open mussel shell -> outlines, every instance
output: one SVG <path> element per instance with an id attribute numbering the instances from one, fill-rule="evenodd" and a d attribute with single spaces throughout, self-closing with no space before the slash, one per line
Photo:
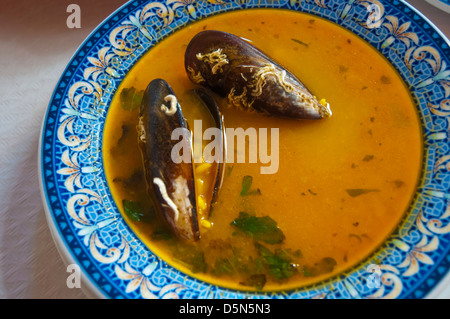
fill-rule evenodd
<path id="1" fill-rule="evenodd" d="M 319 119 L 331 116 L 331 111 L 328 103 L 323 100 L 319 102 L 316 98 L 297 77 L 277 63 L 249 42 L 237 36 L 221 31 L 208 30 L 198 33 L 190 42 L 185 53 L 185 65 L 186 71 L 191 81 L 209 88 L 223 97 L 227 97 L 230 104 L 245 110 L 255 110 L 283 117 L 303 119 Z"/>
<path id="2" fill-rule="evenodd" d="M 139 146 L 142 154 L 145 176 L 149 194 L 152 198 L 158 216 L 171 232 L 179 238 L 190 241 L 195 241 L 199 239 L 200 235 L 198 219 L 193 158 L 193 149 L 190 130 L 184 116 L 180 105 L 171 87 L 165 80 L 157 79 L 150 82 L 144 94 L 141 106 L 138 127 Z M 222 118 L 213 99 L 203 91 L 196 92 L 214 117 Z M 218 169 L 216 177 L 213 200 L 215 200 L 221 184 L 222 174 L 222 169 Z M 219 121 L 220 128 L 221 130 L 223 122 Z"/>
<path id="3" fill-rule="evenodd" d="M 193 93 L 202 101 L 204 106 L 208 109 L 214 121 L 215 127 L 222 133 L 218 141 L 217 153 L 215 155 L 213 160 L 217 163 L 217 168 L 216 168 L 214 185 L 212 197 L 210 201 L 211 203 L 215 203 L 217 200 L 218 194 L 223 182 L 224 177 L 226 154 L 226 139 L 223 115 L 221 113 L 214 99 L 206 90 L 201 88 L 193 90 Z"/>
<path id="4" fill-rule="evenodd" d="M 167 82 L 161 79 L 156 79 L 150 82 L 144 94 L 141 106 L 138 128 L 139 144 L 142 154 L 145 174 L 149 195 L 153 197 L 157 214 L 166 226 L 179 238 L 196 241 L 199 237 L 199 230 L 197 218 L 194 174 L 192 163 L 192 148 L 190 144 L 190 133 L 179 104 L 172 89 Z M 173 152 L 180 140 L 173 140 L 172 135 L 175 129 L 189 139 L 182 139 L 186 144 L 182 145 L 188 154 L 183 154 L 186 158 L 173 157 L 178 152 Z"/>

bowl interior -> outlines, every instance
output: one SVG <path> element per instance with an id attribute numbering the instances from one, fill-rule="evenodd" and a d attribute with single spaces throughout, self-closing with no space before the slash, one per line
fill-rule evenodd
<path id="1" fill-rule="evenodd" d="M 198 20 L 220 13 L 239 9 L 270 8 L 296 10 L 327 19 L 340 25 L 362 38 L 383 54 L 401 75 L 416 103 L 422 123 L 425 157 L 421 183 L 416 191 L 410 211 L 399 228 L 373 256 L 357 267 L 323 283 L 282 293 L 286 298 L 342 298 L 375 297 L 400 298 L 425 296 L 446 273 L 450 263 L 448 242 L 450 211 L 447 203 L 450 186 L 449 167 L 450 156 L 448 132 L 449 122 L 450 71 L 448 67 L 449 42 L 414 10 L 402 2 L 318 0 L 301 2 L 293 1 L 263 1 L 242 3 L 238 1 L 226 1 L 215 3 L 206 1 L 152 2 L 141 4 L 132 2 L 125 5 L 103 22 L 81 45 L 64 72 L 54 92 L 44 123 L 41 140 L 41 177 L 49 223 L 55 226 L 55 236 L 61 239 L 60 249 L 66 252 L 72 261 L 79 264 L 99 295 L 114 298 L 162 298 L 171 297 L 194 298 L 240 298 L 281 297 L 277 292 L 262 293 L 242 292 L 210 285 L 182 273 L 158 258 L 142 243 L 123 219 L 113 200 L 107 184 L 102 161 L 102 134 L 110 103 L 122 80 L 135 63 L 153 46 L 177 30 Z"/>

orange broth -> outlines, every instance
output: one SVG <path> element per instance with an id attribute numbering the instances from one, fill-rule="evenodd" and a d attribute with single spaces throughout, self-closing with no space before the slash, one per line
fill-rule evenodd
<path id="1" fill-rule="evenodd" d="M 112 101 L 105 126 L 103 153 L 105 171 L 112 194 L 130 227 L 149 248 L 171 265 L 199 279 L 229 288 L 273 290 L 290 289 L 319 282 L 356 265 L 376 250 L 397 226 L 408 209 L 420 177 L 423 150 L 420 124 L 412 98 L 395 69 L 371 46 L 344 28 L 322 19 L 302 13 L 267 9 L 258 9 L 227 13 L 208 18 L 177 31 L 156 45 L 138 61 L 125 78 Z M 319 99 L 326 98 L 334 115 L 324 120 L 293 120 L 276 118 L 256 113 L 247 113 L 228 107 L 226 101 L 215 96 L 225 120 L 225 126 L 235 128 L 279 128 L 279 170 L 274 174 L 260 174 L 261 163 L 237 163 L 227 164 L 223 185 L 209 221 L 209 228 L 201 227 L 201 240 L 195 244 L 185 246 L 165 237 L 156 219 L 151 216 L 151 204 L 147 196 L 142 174 L 141 154 L 138 148 L 136 129 L 138 110 L 129 111 L 121 108 L 120 93 L 125 87 L 143 91 L 150 81 L 162 77 L 172 86 L 188 121 L 206 116 L 200 106 L 190 102 L 186 92 L 196 87 L 187 77 L 184 67 L 184 54 L 187 44 L 194 35 L 205 29 L 221 30 L 249 39 L 255 45 L 297 76 Z M 238 217 L 241 211 L 257 217 L 270 216 L 286 237 L 281 244 L 262 243 L 273 255 L 290 262 L 290 269 L 280 277 L 267 263 L 251 238 L 230 224 Z M 149 217 L 135 223 L 123 210 L 123 199 L 139 202 Z M 252 176 L 251 189 L 258 189 L 260 193 L 250 196 L 240 196 L 244 176 Z M 185 255 L 193 256 L 187 261 Z"/>

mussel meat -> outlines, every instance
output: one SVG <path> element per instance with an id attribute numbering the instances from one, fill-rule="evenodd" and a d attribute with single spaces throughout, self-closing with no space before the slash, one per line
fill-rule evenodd
<path id="1" fill-rule="evenodd" d="M 156 79 L 151 81 L 145 90 L 140 110 L 138 129 L 138 141 L 142 156 L 148 193 L 152 197 L 157 214 L 161 220 L 173 234 L 182 239 L 195 242 L 200 236 L 198 215 L 199 211 L 195 177 L 195 168 L 193 158 L 193 148 L 190 131 L 181 107 L 173 90 L 165 80 Z M 222 117 L 213 99 L 203 91 L 195 92 L 199 98 L 210 111 L 216 121 L 216 125 L 222 130 Z M 206 199 L 210 204 L 215 201 L 222 181 L 223 163 L 219 163 L 216 167 L 214 193 L 210 198 Z"/>
<path id="2" fill-rule="evenodd" d="M 235 35 L 220 31 L 208 30 L 198 33 L 190 42 L 185 53 L 185 65 L 186 71 L 191 81 L 204 86 L 223 97 L 227 97 L 230 104 L 245 110 L 254 110 L 278 116 L 302 119 L 319 119 L 331 116 L 330 105 L 323 99 L 319 101 L 294 74 L 288 71 L 246 40 Z"/>

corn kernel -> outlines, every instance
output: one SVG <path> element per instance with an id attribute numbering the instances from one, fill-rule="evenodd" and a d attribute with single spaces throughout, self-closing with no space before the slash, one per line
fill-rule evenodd
<path id="1" fill-rule="evenodd" d="M 212 165 L 211 163 L 205 163 L 207 162 L 203 163 L 197 166 L 196 169 L 195 168 L 197 174 L 201 174 L 205 172 L 210 169 Z"/>
<path id="2" fill-rule="evenodd" d="M 201 178 L 196 178 L 196 192 L 199 194 L 203 194 L 204 192 L 204 180 L 200 179 Z"/>
<path id="3" fill-rule="evenodd" d="M 200 222 L 202 226 L 206 228 L 210 228 L 212 225 L 212 223 L 205 219 L 201 219 Z"/>
<path id="4" fill-rule="evenodd" d="M 204 196 L 199 195 L 197 198 L 197 203 L 198 209 L 203 211 L 207 209 L 207 204 L 204 198 L 202 197 Z"/>

